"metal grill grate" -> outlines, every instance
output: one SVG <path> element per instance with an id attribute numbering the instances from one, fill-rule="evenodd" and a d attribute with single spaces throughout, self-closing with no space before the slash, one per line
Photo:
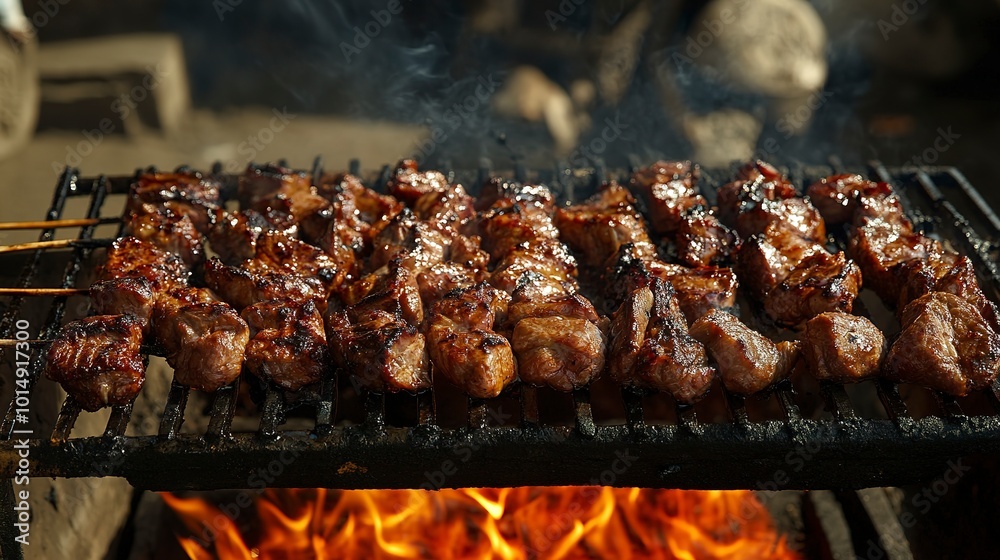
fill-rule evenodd
<path id="1" fill-rule="evenodd" d="M 311 412 L 312 429 L 289 430 L 282 427 L 292 410 L 286 395 L 273 386 L 258 392 L 259 428 L 253 432 L 233 432 L 233 421 L 240 391 L 239 380 L 213 395 L 205 434 L 182 432 L 190 390 L 175 383 L 170 388 L 156 435 L 126 436 L 132 405 L 114 407 L 102 437 L 70 438 L 81 408 L 71 399 L 65 400 L 50 437 L 36 437 L 30 441 L 31 476 L 122 476 L 136 487 L 155 490 L 249 488 L 256 474 L 280 462 L 280 474 L 268 483 L 269 487 L 412 488 L 438 486 L 438 472 L 447 473 L 445 485 L 453 487 L 587 484 L 688 488 L 761 488 L 781 477 L 780 488 L 854 488 L 913 482 L 934 476 L 947 459 L 972 453 L 1000 451 L 1000 393 L 997 388 L 976 396 L 987 412 L 966 410 L 968 402 L 937 394 L 937 410 L 923 416 L 913 415 L 898 385 L 872 380 L 849 389 L 828 382 L 807 390 L 786 380 L 766 394 L 746 398 L 728 393 L 717 383 L 710 394 L 725 417 L 721 417 L 707 404 L 664 410 L 665 399 L 602 384 L 566 395 L 516 384 L 491 401 L 466 399 L 439 387 L 415 396 L 357 392 L 340 372 L 301 400 Z M 918 222 L 974 260 L 986 293 L 995 300 L 1000 292 L 996 239 L 1000 238 L 1000 220 L 959 172 L 951 168 L 892 170 L 873 162 L 867 174 L 894 183 Z M 81 179 L 76 170 L 68 170 L 60 177 L 46 221 L 61 220 L 68 197 L 91 197 L 78 239 L 92 241 L 96 225 L 116 221 L 100 215 L 107 196 L 127 193 L 132 177 Z M 12 478 L 18 465 L 12 437 L 15 410 L 12 402 L 1 426 L 0 475 L 7 478 L 0 488 L 0 528 L 5 558 L 18 557 L 13 528 Z M 581 199 L 609 174 L 602 162 L 583 170 L 557 165 L 550 170 L 530 172 L 516 162 L 512 173 L 516 179 L 545 181 L 564 199 Z M 15 290 L 0 321 L 0 337 L 10 339 L 20 312 L 39 302 Z M 72 288 L 98 240 L 72 248 L 59 288 Z M 13 286 L 18 289 L 34 287 L 40 264 L 67 249 L 35 249 Z M 54 295 L 37 338 L 53 339 L 63 319 L 68 295 Z M 792 167 L 787 173 L 800 186 L 838 169 L 834 161 L 831 167 Z M 476 170 L 448 173 L 450 179 L 477 186 L 492 172 L 487 161 Z M 704 170 L 702 186 L 711 201 L 718 184 L 732 175 L 731 170 Z M 30 367 L 32 388 L 41 372 L 43 352 L 36 345 Z M 369 184 L 380 191 L 391 170 L 387 167 Z M 237 177 L 220 175 L 214 168 L 231 197 Z M 55 229 L 42 227 L 39 241 L 53 241 Z M 458 424 L 448 421 L 463 407 L 467 414 Z M 322 176 L 322 162 L 317 158 L 312 174 Z M 12 360 L 10 349 L 0 348 L 2 360 Z M 878 410 L 858 406 L 869 399 Z M 554 407 L 567 413 L 551 419 Z M 349 167 L 354 173 L 361 167 L 355 159 Z"/>

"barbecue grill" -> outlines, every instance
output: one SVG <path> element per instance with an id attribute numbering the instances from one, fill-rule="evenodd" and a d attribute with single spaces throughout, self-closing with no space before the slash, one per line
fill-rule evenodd
<path id="1" fill-rule="evenodd" d="M 934 393 L 935 412 L 918 414 L 896 384 L 870 380 L 849 388 L 823 382 L 813 395 L 786 381 L 760 396 L 742 397 L 713 386 L 712 397 L 724 401 L 728 417 L 719 422 L 701 406 L 675 406 L 665 419 L 652 417 L 649 394 L 602 384 L 566 395 L 515 383 L 496 399 L 474 400 L 438 387 L 417 395 L 384 395 L 356 390 L 340 370 L 317 389 L 290 398 L 274 386 L 258 390 L 260 423 L 255 433 L 232 429 L 239 391 L 240 379 L 213 395 L 205 433 L 181 433 L 190 390 L 175 383 L 169 389 L 157 435 L 125 436 L 132 405 L 113 408 L 103 436 L 70 438 L 80 407 L 70 398 L 64 402 L 51 435 L 35 433 L 29 442 L 31 477 L 119 476 L 138 488 L 163 491 L 247 488 L 263 472 L 271 487 L 408 488 L 458 487 L 592 484 L 699 489 L 768 488 L 773 481 L 782 489 L 858 488 L 911 483 L 936 477 L 947 460 L 972 454 L 1000 451 L 1000 385 L 963 399 Z M 89 196 L 89 205 L 58 286 L 34 292 L 41 267 L 67 257 L 66 246 L 34 248 L 13 287 L 0 292 L 9 299 L 0 321 L 0 337 L 12 340 L 17 319 L 46 298 L 53 298 L 33 344 L 29 368 L 31 389 L 42 371 L 44 342 L 55 337 L 67 312 L 67 302 L 97 248 L 111 241 L 94 238 L 98 224 L 118 223 L 118 217 L 101 214 L 107 200 L 126 194 L 133 177 L 84 178 L 69 168 L 59 178 L 46 221 L 63 219 L 68 199 Z M 985 292 L 996 301 L 1000 292 L 1000 272 L 996 269 L 1000 220 L 956 168 L 888 169 L 877 162 L 868 165 L 868 176 L 894 183 L 917 226 L 938 236 L 972 259 Z M 508 175 L 520 181 L 545 181 L 564 200 L 581 200 L 607 177 L 625 178 L 627 169 L 608 169 L 601 161 L 584 170 L 558 165 L 546 170 L 529 170 L 515 161 Z M 14 527 L 13 478 L 18 467 L 14 402 L 3 419 L 0 446 L 0 527 L 4 558 L 20 558 Z M 794 165 L 784 170 L 800 186 L 844 168 L 834 161 L 823 166 Z M 477 186 L 494 172 L 485 160 L 477 170 L 446 172 L 451 180 Z M 733 175 L 730 169 L 704 169 L 700 186 L 711 201 L 717 186 Z M 287 429 L 282 426 L 294 407 L 311 411 L 312 429 Z M 212 174 L 224 183 L 224 197 L 234 196 L 237 179 L 216 166 Z M 365 182 L 381 191 L 391 169 L 387 167 Z M 611 396 L 621 417 L 596 404 L 599 390 L 602 402 Z M 39 224 L 41 242 L 55 240 L 55 229 Z M 324 172 L 319 157 L 311 170 L 318 179 Z M 881 404 L 875 411 L 858 405 L 868 399 Z M 13 347 L 0 349 L 3 359 L 13 361 Z M 833 241 L 843 246 L 846 237 L 834 231 Z M 354 159 L 349 169 L 356 174 L 361 165 Z M 350 417 L 349 410 L 362 410 L 361 418 Z M 872 313 L 879 328 L 890 328 Z M 456 423 L 455 410 L 466 413 Z"/>

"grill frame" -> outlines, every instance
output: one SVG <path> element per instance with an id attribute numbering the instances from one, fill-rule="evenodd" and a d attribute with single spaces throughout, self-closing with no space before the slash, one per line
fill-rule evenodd
<path id="1" fill-rule="evenodd" d="M 645 423 L 641 392 L 622 389 L 625 423 L 618 425 L 595 424 L 587 389 L 573 393 L 573 425 L 548 425 L 539 421 L 537 389 L 517 384 L 504 393 L 518 402 L 520 421 L 517 426 L 490 426 L 490 403 L 469 399 L 467 425 L 452 429 L 435 424 L 437 402 L 430 391 L 417 395 L 418 425 L 400 428 L 387 423 L 384 395 L 363 394 L 364 421 L 356 425 L 337 425 L 338 382 L 331 377 L 320 388 L 313 431 L 283 431 L 284 397 L 272 385 L 262 399 L 260 429 L 255 433 L 231 433 L 240 380 L 214 395 L 208 428 L 203 437 L 180 432 L 189 390 L 172 384 L 157 436 L 124 436 L 132 406 L 114 407 L 103 436 L 69 439 L 80 408 L 67 398 L 50 437 L 37 434 L 29 441 L 32 477 L 121 476 L 138 488 L 154 490 L 194 490 L 277 487 L 382 488 L 421 488 L 450 487 L 593 484 L 704 489 L 780 489 L 856 488 L 913 483 L 938 476 L 947 460 L 971 454 L 1000 452 L 1000 383 L 986 394 L 996 414 L 981 416 L 966 415 L 956 400 L 937 394 L 941 415 L 912 418 L 895 384 L 873 380 L 887 419 L 860 417 L 843 386 L 823 383 L 820 391 L 831 420 L 804 419 L 790 382 L 780 383 L 771 393 L 783 410 L 784 420 L 750 421 L 744 397 L 725 393 L 729 423 L 702 423 L 693 408 L 677 407 L 675 425 Z M 974 261 L 986 294 L 996 300 L 1000 291 L 1000 274 L 995 266 L 1000 221 L 972 185 L 954 168 L 889 169 L 873 161 L 866 174 L 896 184 L 920 226 L 933 228 Z M 108 195 L 126 193 L 133 177 L 80 178 L 77 171 L 69 168 L 60 177 L 46 220 L 61 219 L 68 198 L 90 196 L 87 218 L 99 218 Z M 21 557 L 13 536 L 13 477 L 17 464 L 13 402 L 0 430 L 0 533 L 4 558 Z M 531 174 L 515 160 L 513 178 L 545 181 L 564 199 L 576 200 L 610 174 L 602 161 L 582 170 L 561 165 Z M 43 340 L 54 338 L 66 312 L 67 296 L 56 296 L 37 337 Z M 833 160 L 829 166 L 792 166 L 787 173 L 800 186 L 842 168 Z M 76 247 L 63 273 L 61 287 L 72 288 L 93 248 Z M 9 338 L 27 296 L 13 296 L 0 321 L 0 334 Z M 30 287 L 48 250 L 34 250 L 14 286 Z M 492 173 L 487 161 L 474 171 L 449 173 L 449 179 L 477 185 Z M 703 191 L 708 195 L 733 170 L 704 170 Z M 44 353 L 34 346 L 30 370 L 32 388 L 39 377 Z M 234 193 L 236 176 L 223 176 L 217 164 L 212 173 L 223 180 L 226 199 Z M 380 191 L 391 170 L 387 165 L 371 185 Z M 93 239 L 95 226 L 81 227 L 78 239 Z M 323 175 L 323 161 L 317 157 L 312 170 L 314 177 Z M 39 240 L 53 240 L 54 229 L 43 229 Z M 348 169 L 357 174 L 361 163 L 352 159 Z M 0 348 L 1 359 L 12 359 L 10 352 Z"/>

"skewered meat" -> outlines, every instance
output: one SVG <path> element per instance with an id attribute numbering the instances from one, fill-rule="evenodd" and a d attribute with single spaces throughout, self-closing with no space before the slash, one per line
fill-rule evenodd
<path id="1" fill-rule="evenodd" d="M 49 348 L 44 373 L 48 378 L 58 382 L 85 410 L 94 411 L 106 406 L 128 404 L 139 393 L 144 381 L 145 361 L 140 352 L 142 337 L 142 325 L 135 317 L 128 315 L 101 315 L 90 317 L 65 325 Z"/>
<path id="2" fill-rule="evenodd" d="M 475 201 L 474 208 L 478 211 L 485 211 L 497 205 L 497 203 L 506 204 L 522 202 L 529 203 L 542 209 L 549 214 L 555 209 L 555 198 L 552 192 L 543 185 L 524 184 L 510 181 L 497 177 L 492 177 L 481 187 L 479 195 Z"/>
<path id="3" fill-rule="evenodd" d="M 427 333 L 427 344 L 430 356 L 437 372 L 475 398 L 486 398 L 498 396 L 503 388 L 517 377 L 514 355 L 509 341 L 494 330 L 498 317 L 502 319 L 506 314 L 508 295 L 488 285 L 480 283 L 475 286 L 450 292 L 436 304 L 429 315 Z"/>
<path id="4" fill-rule="evenodd" d="M 560 233 L 553 221 L 552 217 L 544 204 L 538 201 L 501 199 L 478 217 L 478 228 L 483 241 L 483 249 L 489 252 L 494 261 L 498 261 L 519 247 L 523 247 L 525 243 L 532 243 L 544 240 L 559 241 Z"/>
<path id="5" fill-rule="evenodd" d="M 686 321 L 680 310 L 671 285 L 660 279 L 654 279 L 649 285 L 640 287 L 629 294 L 614 315 L 610 326 L 610 372 L 613 379 L 620 384 L 634 384 L 670 393 L 680 403 L 694 403 L 708 392 L 716 372 L 708 363 L 705 347 L 689 334 Z"/>
<path id="6" fill-rule="evenodd" d="M 359 233 L 367 244 L 393 217 L 403 209 L 403 204 L 391 196 L 380 194 L 364 186 L 360 179 L 351 174 L 343 173 L 322 180 L 318 192 L 332 202 L 340 205 L 337 218 L 343 222 L 345 227 Z"/>
<path id="7" fill-rule="evenodd" d="M 320 280 L 314 277 L 305 277 L 272 271 L 266 268 L 253 265 L 254 261 L 245 261 L 249 268 L 225 265 L 215 257 L 205 264 L 205 284 L 238 311 L 257 303 L 286 298 L 300 301 L 313 300 L 320 304 L 325 304 L 327 291 Z"/>
<path id="8" fill-rule="evenodd" d="M 350 250 L 337 255 L 330 255 L 307 243 L 279 232 L 267 231 L 258 238 L 254 262 L 258 269 L 308 278 L 318 279 L 327 290 L 335 289 L 348 279 L 354 263 L 354 255 Z"/>
<path id="9" fill-rule="evenodd" d="M 163 250 L 178 256 L 190 267 L 194 267 L 202 263 L 205 258 L 201 235 L 197 230 L 188 215 L 177 213 L 167 207 L 146 204 L 141 206 L 141 211 L 133 212 L 126 224 L 124 234 L 151 243 Z"/>
<path id="10" fill-rule="evenodd" d="M 410 209 L 404 209 L 383 228 L 373 242 L 373 251 L 369 265 L 372 269 L 382 268 L 398 255 L 405 255 L 403 265 L 415 271 L 445 261 L 448 253 L 449 237 L 429 224 L 418 219 Z"/>
<path id="11" fill-rule="evenodd" d="M 699 167 L 688 162 L 670 162 L 658 161 L 649 167 L 637 170 L 630 179 L 629 186 L 645 203 L 652 231 L 657 234 L 671 236 L 676 246 L 678 261 L 693 268 L 725 262 L 738 244 L 738 240 L 728 228 L 722 224 L 710 208 L 705 198 L 698 193 L 696 185 L 700 175 Z"/>
<path id="12" fill-rule="evenodd" d="M 996 378 L 1000 364 L 1000 337 L 986 323 L 978 310 L 960 297 L 949 293 L 933 292 L 920 297 L 907 305 L 902 314 L 902 331 L 890 349 L 885 361 L 884 376 L 895 382 L 914 383 L 959 396 L 990 386 Z"/>
<path id="13" fill-rule="evenodd" d="M 714 214 L 702 207 L 695 207 L 686 213 L 680 222 L 674 239 L 677 251 L 677 258 L 682 264 L 692 267 L 702 267 L 727 261 L 732 253 L 739 246 L 737 238 L 731 230 L 722 224 Z"/>
<path id="14" fill-rule="evenodd" d="M 471 286 L 485 280 L 487 273 L 485 266 L 475 268 L 451 262 L 444 262 L 435 264 L 418 272 L 416 276 L 420 297 L 425 302 L 435 302 L 441 299 L 450 291 Z"/>
<path id="15" fill-rule="evenodd" d="M 708 208 L 708 203 L 697 191 L 696 185 L 700 175 L 700 168 L 688 161 L 678 162 L 657 161 L 653 165 L 636 171 L 629 180 L 629 188 L 643 199 L 648 211 L 652 231 L 657 234 L 670 234 L 680 229 L 686 215 L 690 209 L 697 207 Z"/>
<path id="16" fill-rule="evenodd" d="M 824 212 L 832 215 L 837 221 L 853 221 L 849 246 L 850 255 L 858 261 L 865 280 L 885 302 L 896 305 L 900 313 L 911 301 L 925 294 L 936 291 L 952 293 L 963 298 L 979 311 L 994 330 L 1000 329 L 1000 319 L 996 305 L 987 299 L 978 283 L 970 260 L 944 248 L 939 242 L 915 231 L 912 223 L 906 218 L 899 198 L 888 183 L 867 181 L 858 175 L 837 175 L 821 180 L 810 187 L 808 191 L 822 201 Z"/>
<path id="17" fill-rule="evenodd" d="M 717 367 L 725 387 L 734 393 L 751 394 L 760 391 L 788 375 L 799 355 L 800 342 L 786 342 L 775 343 L 748 327 L 732 315 L 714 309 L 691 325 L 690 335 L 704 344 Z"/>
<path id="18" fill-rule="evenodd" d="M 545 283 L 550 289 L 560 293 L 574 293 L 578 288 L 575 277 L 576 271 L 576 261 L 563 244 L 557 241 L 542 239 L 537 241 L 528 241 L 507 253 L 497 264 L 489 280 L 492 285 L 510 294 L 514 292 L 525 274 L 533 273 L 533 281 Z"/>
<path id="19" fill-rule="evenodd" d="M 719 190 L 719 201 L 723 214 L 745 239 L 737 253 L 736 271 L 754 298 L 761 303 L 766 314 L 779 325 L 795 326 L 820 313 L 834 311 L 850 312 L 861 285 L 862 277 L 859 267 L 842 253 L 832 254 L 825 250 L 826 233 L 824 219 L 808 199 L 797 197 L 794 188 L 772 167 L 760 161 L 742 168 L 741 177 Z"/>
<path id="20" fill-rule="evenodd" d="M 262 214 L 253 209 L 229 213 L 220 209 L 214 215 L 213 223 L 207 235 L 210 244 L 213 250 L 225 264 L 234 265 L 254 257 L 258 240 L 265 231 L 277 231 L 294 238 L 298 233 L 298 228 L 289 213 L 273 210 Z"/>
<path id="21" fill-rule="evenodd" d="M 855 382 L 878 375 L 882 359 L 886 350 L 886 342 L 882 333 L 866 318 L 839 312 L 827 312 L 815 316 L 806 323 L 801 339 L 802 345 L 802 353 L 811 373 L 818 379 L 842 383 Z"/>
<path id="22" fill-rule="evenodd" d="M 417 218 L 429 223 L 450 237 L 462 229 L 461 228 L 475 217 L 474 200 L 466 191 L 462 185 L 456 184 L 443 189 L 429 192 L 419 197 L 413 204 L 412 209 Z"/>
<path id="23" fill-rule="evenodd" d="M 153 310 L 152 323 L 158 341 L 165 351 L 168 364 L 174 368 L 174 378 L 180 384 L 200 390 L 212 392 L 234 381 L 241 373 L 245 351 L 249 338 L 249 327 L 228 304 L 214 300 L 214 296 L 205 289 L 187 288 L 172 291 L 158 298 Z"/>
<path id="24" fill-rule="evenodd" d="M 390 195 L 411 206 L 423 195 L 428 193 L 444 191 L 450 186 L 446 177 L 441 172 L 430 170 L 419 171 L 417 161 L 409 159 L 399 161 L 387 184 L 387 190 Z"/>
<path id="25" fill-rule="evenodd" d="M 148 280 L 153 291 L 159 292 L 176 287 L 186 285 L 190 273 L 179 257 L 160 249 L 151 243 L 131 237 L 123 237 L 114 241 L 107 252 L 105 264 L 97 272 L 98 280 L 109 280 L 132 277 L 141 277 Z"/>
<path id="26" fill-rule="evenodd" d="M 148 331 L 150 317 L 157 294 L 153 291 L 151 282 L 146 277 L 136 276 L 115 279 L 97 282 L 91 285 L 89 292 L 91 303 L 91 311 L 97 315 L 111 315 L 128 314 L 134 316 L 140 323 L 144 333 Z"/>
<path id="27" fill-rule="evenodd" d="M 614 306 L 623 301 L 631 292 L 640 287 L 649 286 L 655 277 L 670 282 L 674 290 L 681 309 L 690 324 L 712 309 L 729 309 L 735 307 L 738 284 L 736 276 L 730 268 L 704 267 L 691 269 L 678 265 L 652 261 L 647 262 L 638 257 L 634 247 L 630 243 L 622 246 L 612 265 L 605 273 L 606 282 L 603 295 L 606 305 Z"/>
<path id="28" fill-rule="evenodd" d="M 656 250 L 646 231 L 644 222 L 633 206 L 635 202 L 627 190 L 614 182 L 605 186 L 603 190 L 583 203 L 556 210 L 554 219 L 562 240 L 574 251 L 582 256 L 586 265 L 592 267 L 598 267 L 605 264 L 609 256 L 617 253 L 622 245 L 631 243 L 641 259 L 651 259 L 656 257 Z"/>
<path id="29" fill-rule="evenodd" d="M 545 385 L 564 391 L 585 386 L 603 370 L 605 357 L 606 339 L 598 324 L 599 318 L 592 304 L 580 294 L 553 296 L 549 298 L 536 298 L 529 287 L 523 284 L 514 294 L 508 310 L 507 323 L 512 327 L 511 342 L 518 365 L 519 376 L 525 382 L 537 385 Z"/>
<path id="30" fill-rule="evenodd" d="M 331 363 L 323 319 L 313 301 L 275 300 L 269 302 L 259 303 L 244 309 L 241 316 L 249 327 L 251 338 L 246 347 L 245 358 L 246 370 L 262 379 L 268 380 L 285 389 L 294 391 L 321 380 L 330 370 Z"/>
<path id="31" fill-rule="evenodd" d="M 424 337 L 415 326 L 405 319 L 398 286 L 391 285 L 386 289 L 370 294 L 356 304 L 336 312 L 332 305 L 326 319 L 328 339 L 333 357 L 338 366 L 351 373 L 361 385 L 375 391 L 403 391 L 416 392 L 430 387 L 429 362 Z"/>
<path id="32" fill-rule="evenodd" d="M 176 214 L 187 216 L 198 231 L 207 234 L 211 220 L 211 214 L 222 205 L 221 194 L 221 186 L 217 181 L 204 178 L 200 173 L 194 172 L 160 173 L 144 173 L 131 185 L 125 212 L 138 214 L 142 212 L 142 206 L 149 204 L 169 210 Z"/>

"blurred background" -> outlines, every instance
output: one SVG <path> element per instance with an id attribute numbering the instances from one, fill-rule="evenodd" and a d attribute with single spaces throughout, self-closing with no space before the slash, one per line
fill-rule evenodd
<path id="1" fill-rule="evenodd" d="M 366 170 L 413 155 L 426 164 L 474 167 L 486 156 L 502 169 L 515 156 L 530 166 L 552 167 L 557 160 L 584 167 L 599 157 L 610 166 L 625 166 L 630 158 L 691 158 L 709 167 L 756 156 L 779 162 L 821 162 L 834 155 L 850 166 L 876 158 L 893 165 L 957 165 L 994 204 L 1000 203 L 998 153 L 1000 124 L 1000 0 L 733 0 L 652 2 L 647 0 L 387 0 L 328 2 L 57 0 L 0 0 L 0 158 L 1 220 L 40 218 L 61 168 L 76 165 L 86 175 L 131 173 L 136 167 L 191 165 L 205 169 L 218 160 L 228 171 L 240 171 L 249 162 L 282 159 L 305 169 L 318 154 L 332 170 L 357 157 Z"/>

